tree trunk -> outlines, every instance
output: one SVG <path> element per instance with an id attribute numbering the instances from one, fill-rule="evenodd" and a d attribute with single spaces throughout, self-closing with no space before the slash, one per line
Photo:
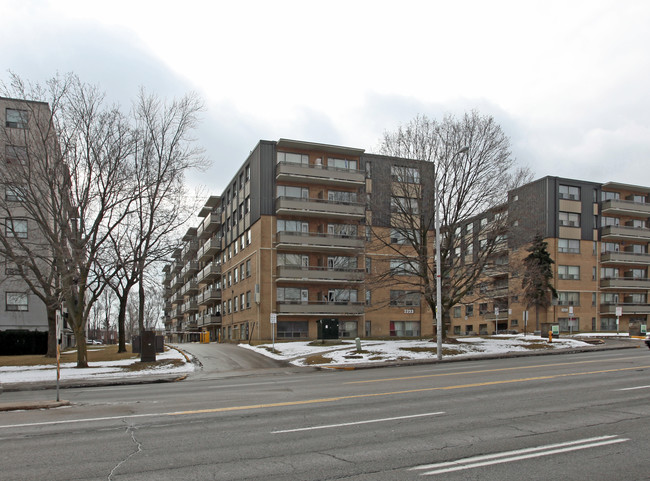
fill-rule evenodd
<path id="1" fill-rule="evenodd" d="M 46 357 L 55 358 L 56 356 L 56 348 L 57 344 L 56 331 L 56 308 L 46 307 L 47 314 L 48 326 L 48 344 Z"/>
<path id="2" fill-rule="evenodd" d="M 128 291 L 125 296 L 120 297 L 119 311 L 118 316 L 118 353 L 126 352 L 125 333 L 125 322 L 127 306 L 128 296 Z"/>
<path id="3" fill-rule="evenodd" d="M 85 331 L 84 326 L 77 323 L 75 323 L 73 331 L 75 336 L 77 351 L 77 368 L 87 368 L 88 366 L 87 350 L 86 341 L 86 335 Z"/>

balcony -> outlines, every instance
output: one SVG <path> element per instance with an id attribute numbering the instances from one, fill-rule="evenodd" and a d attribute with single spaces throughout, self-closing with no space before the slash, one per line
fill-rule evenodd
<path id="1" fill-rule="evenodd" d="M 279 215 L 299 215 L 305 217 L 322 217 L 353 220 L 361 220 L 365 218 L 365 205 L 360 203 L 348 203 L 336 202 L 319 199 L 306 198 L 284 197 L 278 197 L 276 200 L 276 213 Z"/>
<path id="2" fill-rule="evenodd" d="M 173 317 L 178 320 L 180 320 L 184 317 L 183 315 L 183 311 L 181 307 L 177 307 L 172 313 Z"/>
<path id="3" fill-rule="evenodd" d="M 601 264 L 623 264 L 646 265 L 650 265 L 650 254 L 644 253 L 636 253 L 620 251 L 621 252 L 606 252 L 601 255 Z"/>
<path id="4" fill-rule="evenodd" d="M 332 269 L 321 267 L 282 266 L 277 266 L 277 281 L 323 282 L 324 283 L 332 282 L 341 283 L 354 283 L 363 281 L 365 276 L 365 270 L 353 268 L 349 269 Z"/>
<path id="5" fill-rule="evenodd" d="M 198 262 L 196 261 L 189 261 L 183 269 L 182 273 L 182 277 L 186 279 L 194 275 L 198 272 Z"/>
<path id="6" fill-rule="evenodd" d="M 616 289 L 637 290 L 641 290 L 650 289 L 650 279 L 644 278 L 604 278 L 606 279 L 601 279 L 600 284 L 601 289 Z"/>
<path id="7" fill-rule="evenodd" d="M 207 261 L 219 253 L 221 249 L 221 238 L 212 238 L 205 242 L 201 248 L 198 251 L 197 257 L 199 261 L 203 262 Z"/>
<path id="8" fill-rule="evenodd" d="M 199 325 L 204 326 L 220 326 L 222 323 L 222 317 L 217 313 L 213 314 L 204 314 L 198 318 Z"/>
<path id="9" fill-rule="evenodd" d="M 509 288 L 507 286 L 505 287 L 494 287 L 486 290 L 485 292 L 485 296 L 489 298 L 508 297 L 509 292 Z"/>
<path id="10" fill-rule="evenodd" d="M 189 295 L 196 294 L 198 291 L 198 283 L 196 279 L 192 279 L 184 285 L 182 289 L 181 288 L 181 292 L 185 297 L 185 295 Z"/>
<path id="11" fill-rule="evenodd" d="M 277 301 L 277 313 L 285 315 L 320 316 L 355 316 L 363 314 L 364 310 L 364 303 L 360 302 L 320 302 L 292 303 L 285 301 L 283 302 Z"/>
<path id="12" fill-rule="evenodd" d="M 322 165 L 279 162 L 276 166 L 276 180 L 281 181 L 286 181 L 341 186 L 358 186 L 365 184 L 365 174 L 363 171 L 350 169 L 341 169 Z"/>
<path id="13" fill-rule="evenodd" d="M 198 240 L 194 239 L 185 243 L 185 246 L 183 247 L 182 254 L 182 259 L 185 261 L 189 260 L 197 251 L 198 247 Z"/>
<path id="14" fill-rule="evenodd" d="M 205 267 L 198 273 L 197 277 L 198 283 L 207 283 L 219 278 L 221 275 L 221 265 L 218 263 L 211 263 Z"/>
<path id="15" fill-rule="evenodd" d="M 600 315 L 616 315 L 616 307 L 622 307 L 622 315 L 645 315 L 650 314 L 650 304 L 635 304 L 629 303 L 617 304 L 601 303 L 600 308 Z"/>
<path id="16" fill-rule="evenodd" d="M 363 248 L 364 244 L 364 238 L 355 236 L 345 236 L 330 234 L 306 233 L 300 232 L 284 231 L 277 234 L 277 249 L 312 252 L 313 251 L 343 252 L 350 251 L 355 251 Z"/>
<path id="17" fill-rule="evenodd" d="M 604 214 L 628 216 L 635 217 L 650 217 L 650 204 L 646 204 L 641 202 L 637 202 L 613 199 L 602 202 L 601 212 Z"/>
<path id="18" fill-rule="evenodd" d="M 221 215 L 219 210 L 219 213 L 211 213 L 206 216 L 201 224 L 197 229 L 197 235 L 199 239 L 207 239 L 211 237 L 214 232 L 218 229 L 221 223 Z"/>
<path id="19" fill-rule="evenodd" d="M 178 304 L 182 303 L 184 301 L 184 297 L 182 292 L 183 291 L 179 290 L 178 291 L 177 290 L 172 298 L 173 299 L 173 303 Z"/>
<path id="20" fill-rule="evenodd" d="M 198 302 L 194 300 L 189 301 L 183 304 L 181 309 L 183 313 L 188 313 L 197 312 L 198 310 Z"/>
<path id="21" fill-rule="evenodd" d="M 601 240 L 613 241 L 618 240 L 624 241 L 629 240 L 639 240 L 647 242 L 650 241 L 650 229 L 646 228 L 640 228 L 625 226 L 608 226 L 601 228 Z"/>
<path id="22" fill-rule="evenodd" d="M 200 306 L 207 305 L 212 305 L 221 302 L 222 297 L 222 293 L 221 289 L 210 289 L 205 291 L 198 296 L 198 302 Z"/>

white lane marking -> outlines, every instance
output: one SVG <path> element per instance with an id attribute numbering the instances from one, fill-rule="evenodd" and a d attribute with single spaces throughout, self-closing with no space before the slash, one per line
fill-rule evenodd
<path id="1" fill-rule="evenodd" d="M 650 388 L 650 385 L 645 385 L 647 386 L 640 386 L 627 388 L 617 389 L 617 391 L 624 391 L 642 389 L 646 389 Z"/>
<path id="2" fill-rule="evenodd" d="M 19 427 L 28 427 L 41 426 L 65 424 L 100 421 L 111 420 L 120 420 L 143 417 L 167 416 L 170 413 L 152 413 L 148 414 L 140 414 L 92 418 L 87 418 L 46 422 L 30 423 L 6 425 L 0 425 L 0 429 L 14 428 Z"/>
<path id="3" fill-rule="evenodd" d="M 629 441 L 629 438 L 620 438 L 614 435 L 610 435 L 542 446 L 534 448 L 530 448 L 506 452 L 460 459 L 456 461 L 425 465 L 410 468 L 409 470 L 424 470 L 435 469 L 421 474 L 422 476 L 440 474 L 503 463 L 511 462 L 556 454 L 597 447 Z"/>
<path id="4" fill-rule="evenodd" d="M 338 424 L 315 426 L 284 430 L 273 431 L 271 434 L 287 433 L 294 432 L 324 429 L 356 425 L 372 423 L 392 421 L 396 420 L 409 419 L 421 417 L 439 415 L 444 414 L 444 412 L 435 412 L 433 413 L 428 413 L 412 415 L 377 419 Z"/>

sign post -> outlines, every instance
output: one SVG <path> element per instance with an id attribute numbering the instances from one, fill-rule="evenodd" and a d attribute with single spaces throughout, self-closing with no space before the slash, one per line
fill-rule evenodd
<path id="1" fill-rule="evenodd" d="M 56 325 L 56 360 L 57 364 L 56 387 L 56 401 L 59 402 L 60 400 L 59 392 L 60 370 L 60 348 L 62 333 L 62 326 L 63 322 L 61 309 L 60 311 L 57 308 L 55 317 Z"/>
<path id="2" fill-rule="evenodd" d="M 499 308 L 497 307 L 494 308 L 495 318 L 495 335 L 498 335 L 498 324 Z"/>
<path id="3" fill-rule="evenodd" d="M 619 333 L 619 319 L 621 315 L 622 317 L 622 306 L 617 306 L 616 309 L 616 320 L 617 332 L 617 336 Z"/>
<path id="4" fill-rule="evenodd" d="M 275 351 L 274 344 L 274 338 L 275 326 L 277 323 L 277 314 L 275 313 L 271 313 L 270 315 L 270 319 L 272 334 L 273 351 L 274 349 Z"/>

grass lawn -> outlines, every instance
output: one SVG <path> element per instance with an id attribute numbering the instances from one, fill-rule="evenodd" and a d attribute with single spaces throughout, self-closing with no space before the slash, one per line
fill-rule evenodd
<path id="1" fill-rule="evenodd" d="M 89 363 L 97 362 L 132 359 L 139 359 L 139 354 L 135 354 L 131 352 L 131 346 L 127 344 L 127 352 L 123 353 L 118 353 L 118 345 L 87 345 Z M 49 358 L 43 355 L 20 355 L 18 356 L 0 356 L 0 366 L 23 366 L 52 365 L 56 365 L 56 358 Z M 71 348 L 61 352 L 61 363 L 68 362 L 76 362 L 77 358 L 77 353 L 76 348 Z"/>

